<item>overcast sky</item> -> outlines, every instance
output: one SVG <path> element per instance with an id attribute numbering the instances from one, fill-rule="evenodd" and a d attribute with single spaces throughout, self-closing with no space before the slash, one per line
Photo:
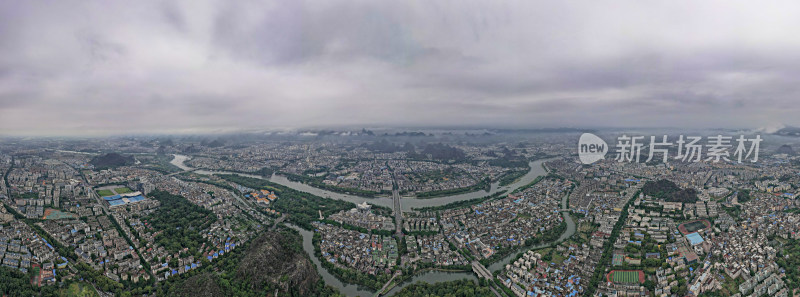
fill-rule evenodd
<path id="1" fill-rule="evenodd" d="M 762 127 L 780 124 L 797 125 L 800 108 L 800 1 L 559 1 L 431 0 L 409 1 L 211 1 L 0 1 L 0 135 L 91 135 L 145 133 L 185 133 L 329 126 L 498 126 L 528 128 L 551 127 Z"/>

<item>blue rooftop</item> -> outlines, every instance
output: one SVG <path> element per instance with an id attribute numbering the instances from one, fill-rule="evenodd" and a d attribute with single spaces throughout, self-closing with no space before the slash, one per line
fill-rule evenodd
<path id="1" fill-rule="evenodd" d="M 691 245 L 695 245 L 703 243 L 704 240 L 703 239 L 697 232 L 696 232 L 686 235 L 686 236 L 689 241 L 690 241 Z"/>

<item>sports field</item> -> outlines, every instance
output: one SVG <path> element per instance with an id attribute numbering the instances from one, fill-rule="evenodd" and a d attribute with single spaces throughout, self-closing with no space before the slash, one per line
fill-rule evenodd
<path id="1" fill-rule="evenodd" d="M 103 189 L 97 191 L 98 196 L 103 197 L 109 196 L 113 196 L 114 194 L 111 190 Z"/>
<path id="2" fill-rule="evenodd" d="M 612 257 L 612 265 L 614 266 L 618 266 L 623 264 L 624 257 L 622 254 L 614 253 Z"/>
<path id="3" fill-rule="evenodd" d="M 115 188 L 114 191 L 118 194 L 123 194 L 132 192 L 132 190 L 126 187 L 122 187 L 118 188 Z"/>
<path id="4" fill-rule="evenodd" d="M 644 273 L 640 270 L 624 270 L 626 271 L 618 270 L 614 270 L 609 273 L 607 277 L 608 281 L 618 283 L 644 283 Z"/>
<path id="5" fill-rule="evenodd" d="M 693 233 L 699 230 L 700 230 L 712 227 L 711 226 L 710 222 L 706 220 L 694 220 L 696 221 L 689 222 L 679 225 L 678 229 L 685 235 L 688 234 Z"/>

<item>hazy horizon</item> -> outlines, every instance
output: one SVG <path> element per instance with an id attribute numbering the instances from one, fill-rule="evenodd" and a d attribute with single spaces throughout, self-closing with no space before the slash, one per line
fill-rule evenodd
<path id="1" fill-rule="evenodd" d="M 167 2 L 145 1 L 117 4 L 99 1 L 0 2 L 0 136 L 91 136 L 151 134 L 192 134 L 332 127 L 461 127 L 536 128 L 650 127 L 755 129 L 797 125 L 800 52 L 798 2 L 767 3 L 735 1 L 641 3 L 637 1 L 606 3 L 491 1 L 446 2 L 442 1 L 375 2 L 365 1 L 272 1 L 261 3 L 187 1 Z"/>

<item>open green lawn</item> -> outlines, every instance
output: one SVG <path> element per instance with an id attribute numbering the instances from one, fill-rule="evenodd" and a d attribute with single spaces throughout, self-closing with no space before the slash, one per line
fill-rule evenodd
<path id="1" fill-rule="evenodd" d="M 530 214 L 526 213 L 519 213 L 517 216 L 517 218 L 522 219 L 530 219 L 532 216 Z"/>
<path id="2" fill-rule="evenodd" d="M 739 285 L 744 282 L 743 281 L 741 277 L 734 279 L 730 278 L 730 276 L 726 274 L 724 276 L 721 293 L 728 295 L 726 296 L 730 296 L 734 295 L 739 292 Z"/>
<path id="3" fill-rule="evenodd" d="M 132 190 L 126 187 L 122 187 L 118 188 L 115 188 L 114 191 L 118 194 L 123 194 L 132 192 Z"/>
<path id="4" fill-rule="evenodd" d="M 566 258 L 564 256 L 557 252 L 554 252 L 552 257 L 552 261 L 551 262 L 561 265 Z"/>
<path id="5" fill-rule="evenodd" d="M 66 288 L 60 289 L 60 296 L 81 297 L 92 297 L 99 296 L 97 292 L 90 285 L 83 283 L 79 283 L 72 283 Z"/>
<path id="6" fill-rule="evenodd" d="M 112 196 L 115 194 L 110 190 L 104 189 L 102 190 L 98 190 L 97 193 L 100 197 Z"/>

